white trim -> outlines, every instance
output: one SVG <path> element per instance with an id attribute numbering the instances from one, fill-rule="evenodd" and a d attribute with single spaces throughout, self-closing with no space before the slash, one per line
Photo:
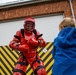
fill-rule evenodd
<path id="1" fill-rule="evenodd" d="M 14 1 L 5 3 L 0 4 L 0 9 L 11 7 L 19 6 L 24 5 L 37 3 L 49 1 L 53 1 L 51 0 L 33 0 L 35 1 L 31 0 L 26 1 L 24 0 L 16 0 L 18 1 Z"/>

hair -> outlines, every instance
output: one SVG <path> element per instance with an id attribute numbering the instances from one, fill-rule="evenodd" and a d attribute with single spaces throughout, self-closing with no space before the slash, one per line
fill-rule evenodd
<path id="1" fill-rule="evenodd" d="M 75 20 L 69 17 L 66 17 L 66 19 L 65 17 L 59 25 L 59 27 L 61 30 L 66 27 L 75 27 Z"/>

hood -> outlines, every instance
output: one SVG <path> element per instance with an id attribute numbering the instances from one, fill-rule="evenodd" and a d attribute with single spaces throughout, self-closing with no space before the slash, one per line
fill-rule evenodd
<path id="1" fill-rule="evenodd" d="M 73 27 L 67 27 L 60 31 L 59 35 L 58 33 L 58 37 L 54 40 L 54 45 L 57 45 L 61 47 L 67 47 L 76 46 L 76 29 Z"/>

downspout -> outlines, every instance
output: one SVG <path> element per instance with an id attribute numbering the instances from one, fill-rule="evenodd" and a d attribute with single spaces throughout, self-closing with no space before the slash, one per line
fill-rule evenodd
<path id="1" fill-rule="evenodd" d="M 69 0 L 71 10 L 72 14 L 72 17 L 75 21 L 75 25 L 76 23 L 74 12 L 72 4 L 72 0 Z"/>

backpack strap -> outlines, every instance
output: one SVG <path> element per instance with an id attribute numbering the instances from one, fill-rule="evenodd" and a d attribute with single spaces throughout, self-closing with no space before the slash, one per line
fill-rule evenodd
<path id="1" fill-rule="evenodd" d="M 37 32 L 35 28 L 33 31 L 33 32 L 35 35 L 36 36 L 37 36 Z"/>
<path id="2" fill-rule="evenodd" d="M 21 33 L 24 38 L 24 29 L 21 29 Z"/>
<path id="3" fill-rule="evenodd" d="M 36 39 L 37 39 L 43 35 L 44 34 L 37 35 L 37 32 L 35 28 L 34 31 L 33 31 L 36 37 Z"/>

